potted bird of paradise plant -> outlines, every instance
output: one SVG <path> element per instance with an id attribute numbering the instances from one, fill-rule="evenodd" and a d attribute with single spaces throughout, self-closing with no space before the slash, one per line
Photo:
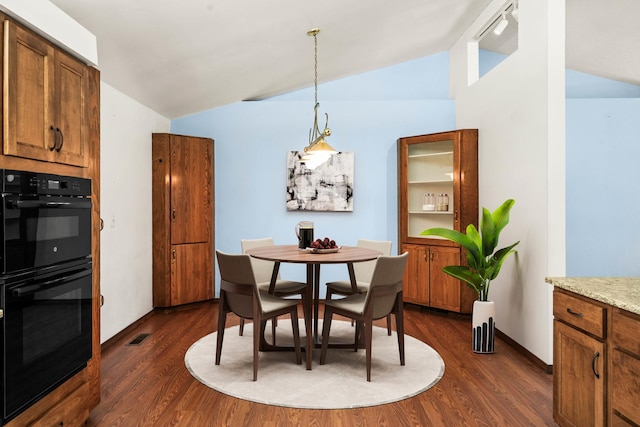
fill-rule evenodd
<path id="1" fill-rule="evenodd" d="M 433 228 L 422 231 L 421 235 L 442 237 L 458 244 L 466 250 L 467 265 L 446 266 L 442 270 L 449 275 L 464 282 L 477 293 L 478 299 L 474 302 L 472 319 L 473 335 L 472 346 L 475 353 L 493 353 L 494 349 L 495 311 L 494 301 L 489 300 L 489 293 L 491 281 L 498 277 L 502 266 L 506 258 L 516 251 L 513 249 L 520 241 L 497 250 L 500 233 L 509 222 L 510 211 L 515 202 L 513 199 L 508 199 L 493 212 L 483 207 L 479 231 L 473 224 L 468 225 L 465 234 L 452 229 L 440 228 Z"/>

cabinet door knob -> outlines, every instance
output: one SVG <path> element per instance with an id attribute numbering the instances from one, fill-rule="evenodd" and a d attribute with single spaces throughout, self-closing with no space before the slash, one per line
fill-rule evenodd
<path id="1" fill-rule="evenodd" d="M 172 221 L 175 221 L 176 219 L 176 209 L 174 209 L 176 208 L 172 209 L 171 216 Z"/>
<path id="2" fill-rule="evenodd" d="M 596 370 L 596 361 L 599 357 L 600 356 L 599 352 L 596 352 L 592 360 L 592 370 L 596 378 L 599 379 L 600 377 L 599 373 Z"/>
<path id="3" fill-rule="evenodd" d="M 175 262 L 176 258 L 176 251 L 174 248 L 171 252 L 171 258 L 172 262 Z"/>

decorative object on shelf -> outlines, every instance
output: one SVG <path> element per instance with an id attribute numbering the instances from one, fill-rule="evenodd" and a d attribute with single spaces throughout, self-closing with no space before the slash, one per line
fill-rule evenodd
<path id="1" fill-rule="evenodd" d="M 437 195 L 435 210 L 439 212 L 447 212 L 449 209 L 449 195 L 446 193 L 442 193 Z"/>
<path id="2" fill-rule="evenodd" d="M 314 111 L 314 123 L 309 133 L 309 143 L 304 149 L 304 155 L 301 159 L 301 162 L 306 164 L 309 169 L 314 169 L 321 164 L 327 161 L 333 155 L 338 152 L 324 140 L 331 135 L 331 129 L 328 128 L 328 114 L 325 113 L 326 120 L 324 129 L 321 133 L 318 126 L 318 110 L 319 106 L 318 99 L 318 71 L 317 48 L 317 36 L 320 30 L 316 28 L 307 32 L 308 35 L 314 37 L 314 92 L 315 96 Z"/>
<path id="3" fill-rule="evenodd" d="M 433 228 L 422 231 L 421 235 L 426 236 L 431 235 L 443 237 L 462 246 L 466 251 L 468 266 L 447 266 L 442 269 L 445 273 L 464 282 L 478 294 L 478 302 L 490 302 L 488 298 L 491 281 L 497 277 L 506 258 L 511 254 L 517 252 L 513 249 L 519 241 L 496 251 L 500 234 L 509 221 L 509 213 L 515 202 L 513 199 L 508 199 L 492 213 L 486 208 L 482 208 L 482 219 L 479 232 L 473 224 L 469 224 L 466 229 L 466 234 L 454 230 L 442 228 Z M 494 316 L 495 310 L 491 311 L 486 310 L 483 304 L 474 304 L 472 324 L 474 328 L 474 351 L 480 353 L 493 353 L 493 331 L 495 327 Z M 476 348 L 476 326 L 480 326 L 480 348 Z M 476 309 L 479 305 L 484 308 L 478 310 L 478 319 L 476 319 Z M 492 341 L 482 346 L 482 341 L 490 340 Z"/>
<path id="4" fill-rule="evenodd" d="M 310 169 L 301 161 L 302 153 L 291 150 L 288 154 L 287 163 L 287 192 L 286 205 L 288 211 L 304 210 L 309 211 L 329 211 L 348 212 L 353 211 L 354 167 L 354 153 L 339 152 L 333 155 L 326 161 L 314 169 Z"/>
<path id="5" fill-rule="evenodd" d="M 423 203 L 423 208 L 422 206 L 423 211 L 434 211 L 435 209 L 435 194 L 433 193 L 426 193 L 424 194 Z"/>

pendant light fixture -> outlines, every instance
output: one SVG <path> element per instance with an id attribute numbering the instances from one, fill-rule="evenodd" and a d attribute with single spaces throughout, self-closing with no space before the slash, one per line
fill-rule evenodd
<path id="1" fill-rule="evenodd" d="M 319 106 L 318 99 L 318 71 L 317 48 L 317 36 L 320 30 L 316 28 L 307 32 L 308 35 L 314 37 L 314 92 L 315 96 L 314 113 L 314 123 L 309 133 L 309 143 L 304 149 L 305 155 L 301 158 L 301 162 L 306 164 L 310 168 L 314 168 L 323 163 L 333 154 L 338 153 L 333 147 L 326 142 L 325 138 L 331 136 L 331 131 L 328 127 L 328 114 L 325 113 L 326 120 L 324 130 L 320 132 L 318 124 L 318 110 Z"/>

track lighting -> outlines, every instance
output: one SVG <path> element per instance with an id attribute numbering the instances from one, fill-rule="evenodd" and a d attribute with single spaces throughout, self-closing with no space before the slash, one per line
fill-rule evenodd
<path id="1" fill-rule="evenodd" d="M 506 16 L 506 12 L 502 12 L 502 18 L 499 22 L 494 29 L 494 33 L 497 35 L 501 35 L 504 30 L 505 30 L 509 23 Z"/>

